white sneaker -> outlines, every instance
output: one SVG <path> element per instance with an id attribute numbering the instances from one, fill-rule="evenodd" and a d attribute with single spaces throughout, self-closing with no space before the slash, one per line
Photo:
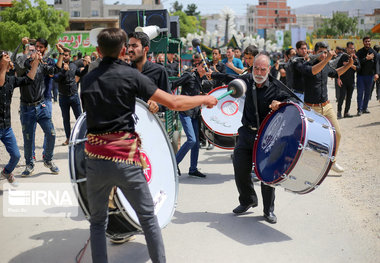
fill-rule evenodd
<path id="1" fill-rule="evenodd" d="M 344 171 L 344 169 L 338 164 L 336 163 L 338 162 L 334 162 L 332 166 L 331 167 L 332 170 L 338 173 L 343 173 Z"/>

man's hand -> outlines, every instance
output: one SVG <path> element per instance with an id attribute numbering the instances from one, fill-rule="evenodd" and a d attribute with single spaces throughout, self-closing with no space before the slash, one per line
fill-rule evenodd
<path id="1" fill-rule="evenodd" d="M 29 37 L 23 37 L 21 41 L 24 46 L 29 43 L 28 38 Z"/>
<path id="2" fill-rule="evenodd" d="M 269 108 L 273 111 L 279 110 L 278 109 L 280 105 L 282 103 L 276 100 L 273 100 L 271 104 L 270 103 Z"/>
<path id="3" fill-rule="evenodd" d="M 218 100 L 213 96 L 209 95 L 205 95 L 204 97 L 203 95 L 204 99 L 203 105 L 204 105 L 208 108 L 213 108 L 218 102 Z"/>
<path id="4" fill-rule="evenodd" d="M 69 64 L 67 63 L 63 63 L 63 68 L 66 72 L 67 71 L 71 68 L 69 68 Z"/>
<path id="5" fill-rule="evenodd" d="M 235 68 L 234 67 L 234 64 L 233 63 L 228 61 L 227 63 L 226 61 L 226 66 L 231 69 Z"/>
<path id="6" fill-rule="evenodd" d="M 56 46 L 57 50 L 59 53 L 63 53 L 64 52 L 63 49 L 63 45 L 61 43 L 57 43 Z"/>
<path id="7" fill-rule="evenodd" d="M 338 86 L 341 87 L 342 87 L 342 82 L 340 78 L 338 78 L 337 81 Z"/>
<path id="8" fill-rule="evenodd" d="M 374 77 L 374 82 L 375 82 L 379 79 L 379 75 L 377 74 L 375 74 Z"/>
<path id="9" fill-rule="evenodd" d="M 149 101 L 147 102 L 149 106 L 149 111 L 154 114 L 155 113 L 159 110 L 159 107 L 157 103 L 151 100 L 147 100 Z"/>
<path id="10" fill-rule="evenodd" d="M 367 54 L 366 59 L 368 60 L 372 60 L 374 57 L 374 53 L 370 53 L 372 54 Z"/>

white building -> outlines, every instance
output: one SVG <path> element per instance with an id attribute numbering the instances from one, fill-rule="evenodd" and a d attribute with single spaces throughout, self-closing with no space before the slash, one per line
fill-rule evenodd
<path id="1" fill-rule="evenodd" d="M 323 19 L 326 17 L 324 17 L 319 14 L 305 14 L 303 15 L 296 15 L 297 23 L 296 23 L 298 27 L 302 28 L 306 28 L 308 33 L 310 33 L 312 32 L 323 24 Z"/>

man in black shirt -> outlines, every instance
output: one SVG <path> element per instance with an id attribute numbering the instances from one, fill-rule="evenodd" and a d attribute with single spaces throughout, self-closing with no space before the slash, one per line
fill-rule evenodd
<path id="1" fill-rule="evenodd" d="M 111 189 L 115 186 L 119 187 L 136 212 L 145 236 L 150 256 L 153 262 L 165 262 L 165 252 L 160 229 L 154 211 L 154 204 L 143 171 L 143 159 L 139 148 L 141 141 L 135 130 L 134 111 L 137 96 L 153 100 L 175 110 L 186 110 L 204 104 L 210 107 L 216 105 L 217 101 L 213 96 L 196 96 L 191 98 L 184 96 L 175 96 L 162 91 L 148 78 L 129 66 L 123 61 L 117 58 L 123 57 L 126 51 L 126 34 L 123 30 L 116 28 L 108 28 L 101 31 L 98 36 L 98 52 L 104 57 L 98 67 L 84 77 L 81 95 L 84 109 L 87 115 L 87 134 L 88 140 L 85 144 L 85 152 L 89 157 L 86 162 L 87 180 L 87 191 L 90 213 L 90 220 L 91 246 L 93 263 L 107 262 L 107 255 L 105 231 L 107 220 L 108 199 Z M 99 138 L 103 138 L 103 144 L 96 143 Z"/>
<path id="2" fill-rule="evenodd" d="M 49 168 L 53 174 L 58 174 L 60 169 L 52 162 L 56 136 L 54 126 L 51 117 L 51 113 L 48 107 L 46 106 L 44 98 L 45 85 L 44 80 L 46 76 L 53 75 L 55 71 L 55 67 L 44 63 L 40 63 L 35 77 L 32 83 L 20 89 L 20 118 L 23 129 L 24 149 L 24 154 L 26 165 L 26 167 L 21 176 L 30 176 L 34 170 L 34 162 L 33 155 L 36 124 L 37 122 L 42 129 L 45 135 L 43 157 L 45 167 Z M 48 43 L 45 39 L 40 38 L 36 40 L 36 52 L 42 56 L 43 56 L 47 49 Z M 30 70 L 31 66 L 30 64 L 32 60 L 30 58 L 25 61 L 25 69 Z"/>
<path id="3" fill-rule="evenodd" d="M 4 144 L 7 151 L 10 155 L 10 159 L 8 163 L 1 172 L 1 178 L 7 179 L 10 184 L 16 183 L 12 173 L 20 158 L 20 154 L 15 136 L 11 127 L 11 112 L 10 107 L 14 88 L 22 86 L 22 89 L 27 88 L 26 85 L 32 83 L 38 68 L 39 60 L 43 57 L 35 52 L 32 56 L 31 68 L 26 76 L 22 77 L 9 76 L 7 73 L 10 68 L 10 56 L 5 52 L 0 50 L 0 139 Z"/>
<path id="4" fill-rule="evenodd" d="M 178 62 L 174 60 L 174 54 L 172 53 L 167 53 L 167 60 L 166 69 L 168 73 L 169 77 L 178 77 L 179 73 L 179 64 Z"/>
<path id="5" fill-rule="evenodd" d="M 290 48 L 286 50 L 285 49 L 284 57 L 284 61 L 282 62 L 280 62 L 279 68 L 280 78 L 279 80 L 286 85 L 287 85 L 287 76 L 286 71 L 290 64 L 290 60 L 296 55 L 296 52 L 294 48 Z"/>
<path id="6" fill-rule="evenodd" d="M 214 48 L 212 51 L 212 60 L 210 64 L 210 69 L 215 72 L 226 73 L 226 68 L 225 64 L 221 62 L 221 52 L 219 48 Z M 216 80 L 215 79 L 214 87 L 222 86 L 224 83 L 220 81 Z"/>
<path id="7" fill-rule="evenodd" d="M 185 133 L 187 137 L 187 141 L 183 144 L 176 155 L 177 166 L 181 162 L 186 155 L 189 150 L 191 150 L 190 165 L 188 175 L 195 177 L 203 178 L 207 177 L 197 169 L 200 142 L 199 141 L 199 121 L 200 107 L 196 107 L 179 113 L 180 119 Z M 205 70 L 203 67 L 203 63 L 199 54 L 195 54 L 193 59 L 196 70 L 192 72 L 186 72 L 178 79 L 173 82 L 173 88 L 178 86 L 182 86 L 181 94 L 189 96 L 196 96 L 203 92 L 202 85 L 202 80 L 207 80 L 207 77 L 205 75 Z"/>
<path id="8" fill-rule="evenodd" d="M 168 74 L 163 66 L 159 64 L 151 62 L 147 58 L 147 53 L 149 52 L 150 42 L 149 36 L 143 32 L 134 32 L 128 35 L 128 52 L 130 59 L 132 63 L 132 67 L 137 69 L 138 71 L 147 76 L 162 90 L 168 93 L 171 93 L 169 86 Z M 150 107 L 150 111 L 154 113 L 159 110 L 158 104 L 151 100 L 146 101 Z M 164 107 L 160 105 L 160 112 L 166 111 Z"/>
<path id="9" fill-rule="evenodd" d="M 301 68 L 301 72 L 304 76 L 305 82 L 305 95 L 304 100 L 306 105 L 310 106 L 313 110 L 325 116 L 332 124 L 336 131 L 336 146 L 335 157 L 337 155 L 341 137 L 341 133 L 339 124 L 336 113 L 334 111 L 328 99 L 328 94 L 327 85 L 328 77 L 337 78 L 348 70 L 353 64 L 353 60 L 351 56 L 348 63 L 340 68 L 334 69 L 327 63 L 335 56 L 335 52 L 326 50 L 328 47 L 326 43 L 322 42 L 316 42 L 315 47 L 316 59 L 310 61 L 303 64 Z M 336 172 L 342 173 L 344 170 L 335 160 L 335 159 L 331 168 Z"/>
<path id="10" fill-rule="evenodd" d="M 364 47 L 358 50 L 356 54 L 360 64 L 360 68 L 357 74 L 357 115 L 359 116 L 363 113 L 370 113 L 367 107 L 369 102 L 372 85 L 374 81 L 376 82 L 379 77 L 379 72 L 377 72 L 376 67 L 377 52 L 371 48 L 371 38 L 367 36 L 363 38 L 363 43 Z"/>
<path id="11" fill-rule="evenodd" d="M 256 207 L 258 204 L 257 196 L 253 186 L 252 177 L 252 166 L 253 144 L 260 124 L 264 119 L 270 110 L 277 110 L 280 104 L 280 102 L 290 98 L 289 94 L 278 87 L 268 79 L 268 74 L 270 70 L 270 60 L 268 56 L 260 54 L 255 57 L 252 74 L 246 74 L 239 77 L 246 82 L 247 86 L 246 96 L 244 106 L 242 121 L 243 126 L 238 129 L 239 137 L 234 150 L 233 161 L 236 185 L 239 193 L 239 205 L 232 211 L 236 214 L 241 214 L 245 212 L 251 207 Z M 274 213 L 275 188 L 261 183 L 261 190 L 263 199 L 264 213 L 265 220 L 273 224 L 277 222 L 277 218 Z M 254 88 L 256 90 L 257 98 L 254 102 L 253 91 Z M 256 102 L 258 111 L 256 112 Z M 258 118 L 260 123 L 256 123 Z"/>
<path id="12" fill-rule="evenodd" d="M 360 68 L 358 59 L 356 58 L 355 51 L 355 47 L 353 42 L 347 42 L 346 49 L 347 53 L 342 54 L 337 64 L 337 69 L 347 64 L 351 55 L 354 60 L 354 64 L 343 74 L 340 77 L 342 83 L 340 87 L 337 87 L 340 89 L 337 108 L 337 115 L 338 119 L 342 118 L 342 106 L 345 99 L 345 107 L 343 117 L 348 118 L 354 117 L 349 113 L 351 102 L 351 100 L 354 88 L 355 82 L 355 72 Z"/>
<path id="13" fill-rule="evenodd" d="M 61 110 L 63 121 L 66 138 L 66 141 L 61 145 L 68 145 L 69 139 L 71 133 L 70 118 L 70 107 L 73 111 L 74 115 L 76 119 L 80 116 L 82 112 L 78 92 L 78 86 L 75 78 L 76 74 L 77 66 L 72 62 L 70 62 L 71 54 L 71 50 L 64 48 L 62 44 L 57 44 L 56 47 L 59 53 L 58 61 L 56 65 L 58 69 L 58 73 L 56 76 L 56 80 L 58 83 L 59 99 L 59 103 Z"/>
<path id="14" fill-rule="evenodd" d="M 289 65 L 286 72 L 287 78 L 287 84 L 289 88 L 293 89 L 294 92 L 302 99 L 304 98 L 304 94 L 305 84 L 304 76 L 301 71 L 302 71 L 302 66 L 308 59 L 307 47 L 307 43 L 304 41 L 298 41 L 296 44 L 296 49 L 297 55 L 293 57 L 290 61 Z"/>

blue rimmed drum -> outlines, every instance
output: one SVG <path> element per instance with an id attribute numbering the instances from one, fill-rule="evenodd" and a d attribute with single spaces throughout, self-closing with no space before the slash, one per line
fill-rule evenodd
<path id="1" fill-rule="evenodd" d="M 262 123 L 258 132 L 254 143 L 253 164 L 255 173 L 260 180 L 266 184 L 274 186 L 280 186 L 292 192 L 300 194 L 305 194 L 310 192 L 320 185 L 328 173 L 334 160 L 336 143 L 335 134 L 335 130 L 328 119 L 307 107 L 302 108 L 299 104 L 291 103 L 282 103 L 277 111 L 269 113 Z"/>

